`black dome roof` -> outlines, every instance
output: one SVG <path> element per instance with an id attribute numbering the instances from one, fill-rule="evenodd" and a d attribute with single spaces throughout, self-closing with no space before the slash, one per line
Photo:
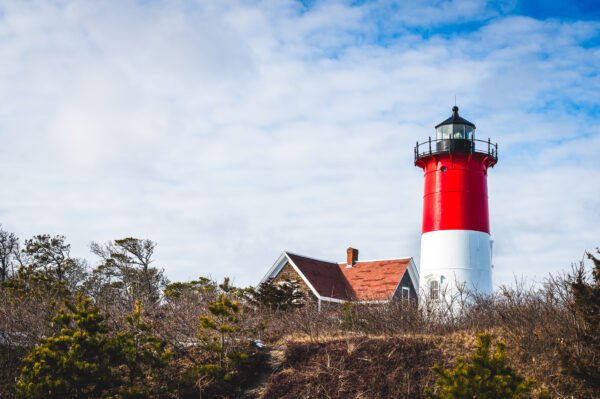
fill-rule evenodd
<path id="1" fill-rule="evenodd" d="M 436 130 L 439 126 L 445 125 L 456 124 L 462 124 L 471 126 L 474 128 L 476 128 L 474 124 L 459 116 L 458 111 L 459 107 L 455 106 L 452 108 L 453 114 L 453 115 L 447 119 L 435 126 Z"/>

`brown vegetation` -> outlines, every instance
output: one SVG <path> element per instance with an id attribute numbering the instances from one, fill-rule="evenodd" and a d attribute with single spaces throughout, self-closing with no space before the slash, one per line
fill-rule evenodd
<path id="1" fill-rule="evenodd" d="M 292 342 L 288 344 L 283 370 L 273 376 L 263 398 L 389 398 L 395 397 L 418 398 L 423 397 L 423 387 L 432 385 L 431 366 L 442 357 L 438 349 L 430 342 L 419 339 L 392 337 L 388 338 L 350 338 L 319 342 Z"/>
<path id="2" fill-rule="evenodd" d="M 9 397 L 21 373 L 22 359 L 45 337 L 60 333 L 51 321 L 63 300 L 80 294 L 91 299 L 105 317 L 111 334 L 130 331 L 126 319 L 135 309 L 135 301 L 140 301 L 144 320 L 152 328 L 146 333 L 166 342 L 171 355 L 168 365 L 160 373 L 161 392 L 146 397 L 185 398 L 287 397 L 342 398 L 422 398 L 425 387 L 434 388 L 433 365 L 447 366 L 458 356 L 468 356 L 474 347 L 476 334 L 484 332 L 507 343 L 508 362 L 523 377 L 534 379 L 555 398 L 600 398 L 598 383 L 592 376 L 598 361 L 598 311 L 586 308 L 586 303 L 597 304 L 600 288 L 600 270 L 597 280 L 591 278 L 582 261 L 570 274 L 549 277 L 541 284 L 529 286 L 521 282 L 502 288 L 492 297 L 477 297 L 464 290 L 440 303 L 423 297 L 418 301 L 397 301 L 385 304 L 323 304 L 321 311 L 310 300 L 299 306 L 300 299 L 266 291 L 261 294 L 252 289 L 241 289 L 202 278 L 189 282 L 168 284 L 161 269 L 151 266 L 154 242 L 129 238 L 93 248 L 100 261 L 94 270 L 87 268 L 85 261 L 71 259 L 64 237 L 38 236 L 28 242 L 15 267 L 0 286 L 0 397 Z M 268 358 L 276 347 L 284 347 L 285 355 L 281 363 Z M 225 313 L 214 313 L 225 302 L 230 310 Z M 206 322 L 221 317 L 218 323 Z M 213 329 L 219 338 L 213 340 Z"/>

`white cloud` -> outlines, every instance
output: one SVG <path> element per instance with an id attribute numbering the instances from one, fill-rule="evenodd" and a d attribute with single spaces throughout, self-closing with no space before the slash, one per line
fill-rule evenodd
<path id="1" fill-rule="evenodd" d="M 0 163 L 0 178 L 6 186 L 0 193 L 0 222 L 23 237 L 44 232 L 66 234 L 79 256 L 89 257 L 87 246 L 91 240 L 104 241 L 130 235 L 158 240 L 157 259 L 174 281 L 204 275 L 235 277 L 240 284 L 254 283 L 283 249 L 329 259 L 343 259 L 348 244 L 358 247 L 364 260 L 419 254 L 422 173 L 412 165 L 413 144 L 433 133 L 432 125 L 448 117 L 455 93 L 464 116 L 477 124 L 480 138 L 492 137 L 500 143 L 500 163 L 489 173 L 490 199 L 497 282 L 510 282 L 513 273 L 536 277 L 565 268 L 585 250 L 598 246 L 600 191 L 594 181 L 600 162 L 594 152 L 600 143 L 597 116 L 587 111 L 597 106 L 599 49 L 580 45 L 598 33 L 599 23 L 542 21 L 521 17 L 501 17 L 498 10 L 479 2 L 443 3 L 441 7 L 374 2 L 352 7 L 343 2 L 324 2 L 306 10 L 294 1 L 195 3 L 191 2 L 3 2 L 0 20 Z M 425 29 L 467 19 L 477 19 L 483 26 L 472 32 L 430 35 L 426 40 L 413 32 L 416 26 Z M 380 44 L 376 39 L 383 29 L 388 37 L 393 26 L 373 19 L 387 11 L 396 24 L 397 37 Z"/>

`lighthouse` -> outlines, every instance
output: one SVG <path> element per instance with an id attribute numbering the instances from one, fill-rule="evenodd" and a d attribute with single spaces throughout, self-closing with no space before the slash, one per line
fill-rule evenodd
<path id="1" fill-rule="evenodd" d="M 452 116 L 436 126 L 436 136 L 423 142 L 417 142 L 415 149 L 415 165 L 423 169 L 425 181 L 424 186 L 420 268 L 420 291 L 435 300 L 459 292 L 463 288 L 471 292 L 487 295 L 492 293 L 492 243 L 490 229 L 488 206 L 487 179 L 488 169 L 496 164 L 498 159 L 497 144 L 475 138 L 475 125 L 458 115 L 458 107 L 454 105 Z"/>

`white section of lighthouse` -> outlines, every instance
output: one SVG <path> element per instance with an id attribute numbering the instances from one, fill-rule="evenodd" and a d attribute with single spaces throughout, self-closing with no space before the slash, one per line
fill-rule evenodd
<path id="1" fill-rule="evenodd" d="M 475 125 L 459 116 L 456 105 L 451 117 L 436 126 L 436 138 L 416 145 L 415 150 L 415 164 L 424 170 L 425 178 L 423 220 L 421 246 L 420 277 L 420 291 L 434 299 L 438 299 L 443 291 L 447 296 L 456 293 L 462 288 L 472 293 L 487 295 L 492 293 L 492 242 L 490 235 L 487 188 L 487 171 L 497 163 L 497 144 L 474 139 Z"/>

